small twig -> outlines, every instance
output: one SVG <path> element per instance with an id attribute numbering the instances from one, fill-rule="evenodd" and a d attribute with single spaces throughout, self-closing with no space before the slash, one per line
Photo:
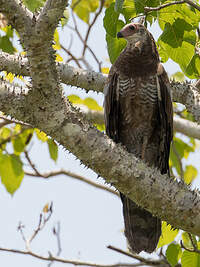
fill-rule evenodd
<path id="1" fill-rule="evenodd" d="M 192 244 L 192 245 L 195 250 L 199 250 L 198 249 L 195 243 L 194 242 L 192 235 L 193 234 L 188 233 L 188 235 Z"/>
<path id="2" fill-rule="evenodd" d="M 169 6 L 180 4 L 183 4 L 187 1 L 183 0 L 181 1 L 177 1 L 164 4 L 157 7 L 144 7 L 144 10 L 147 12 L 154 11 L 158 11 Z"/>
<path id="3" fill-rule="evenodd" d="M 77 174 L 73 173 L 69 171 L 62 170 L 46 173 L 41 174 L 40 172 L 38 176 L 38 172 L 36 169 L 37 173 L 35 173 L 25 172 L 26 175 L 33 177 L 37 177 L 47 179 L 51 177 L 52 177 L 60 175 L 65 175 L 81 181 L 86 183 L 97 188 L 107 191 L 117 196 L 119 196 L 118 192 L 108 187 L 104 186 L 100 184 L 98 184 L 84 177 Z"/>
<path id="4" fill-rule="evenodd" d="M 19 121 L 14 119 L 9 119 L 6 117 L 1 115 L 0 118 L 1 119 L 2 119 L 6 122 L 8 123 L 6 124 L 10 124 L 14 123 L 19 124 L 23 126 L 31 127 L 32 129 L 32 126 L 30 124 L 22 122 L 23 121 Z"/>
<path id="5" fill-rule="evenodd" d="M 193 2 L 194 1 L 188 0 L 183 0 L 181 1 L 177 1 L 164 4 L 157 7 L 144 7 L 144 9 L 146 12 L 157 11 L 158 11 L 169 6 L 180 4 L 187 4 L 193 7 L 199 11 L 200 11 L 200 6 Z"/>
<path id="6" fill-rule="evenodd" d="M 24 151 L 25 156 L 32 169 L 34 170 L 37 176 L 42 176 L 35 166 L 31 160 L 29 156 L 28 151 Z"/>
<path id="7" fill-rule="evenodd" d="M 53 261 L 58 262 L 75 265 L 76 266 L 82 266 L 101 267 L 132 267 L 143 266 L 140 264 L 130 264 L 126 263 L 112 264 L 98 264 L 87 262 L 83 262 L 75 260 L 69 260 L 62 258 L 52 256 L 51 254 L 47 257 L 42 256 L 38 254 L 34 253 L 30 251 L 21 251 L 23 250 L 4 248 L 0 247 L 0 251 L 8 252 L 11 253 L 15 253 L 19 254 L 28 255 L 41 260 L 46 261 Z"/>
<path id="8" fill-rule="evenodd" d="M 101 13 L 105 2 L 105 0 L 101 0 L 101 2 L 98 12 L 96 12 L 94 17 L 91 23 L 89 24 L 87 32 L 85 37 L 83 50 L 82 52 L 82 56 L 84 56 L 86 51 L 88 38 L 91 30 L 96 21 L 98 17 Z"/>
<path id="9" fill-rule="evenodd" d="M 6 120 L 2 119 L 5 121 L 0 122 L 0 128 L 2 128 L 7 125 L 11 124 L 13 123 Z"/>
<path id="10" fill-rule="evenodd" d="M 8 143 L 6 142 L 11 142 L 11 139 L 15 139 L 13 138 L 17 137 L 24 132 L 27 128 L 22 129 L 19 133 L 13 134 L 11 132 L 11 135 L 5 139 L 3 139 L 0 143 L 0 147 L 4 144 Z"/>
<path id="11" fill-rule="evenodd" d="M 181 248 L 185 249 L 187 251 L 191 252 L 195 252 L 199 254 L 200 254 L 200 250 L 199 250 L 195 248 L 190 249 L 186 247 L 185 246 L 183 243 L 182 239 L 180 242 Z"/>
<path id="12" fill-rule="evenodd" d="M 66 48 L 61 44 L 61 48 L 70 56 L 72 60 L 74 60 L 78 67 L 81 68 L 81 66 L 76 57 Z"/>
<path id="13" fill-rule="evenodd" d="M 57 252 L 56 256 L 59 256 L 60 255 L 62 250 L 61 246 L 60 231 L 60 222 L 58 222 L 57 225 L 57 230 L 54 226 L 53 230 L 53 234 L 56 236 L 58 248 L 58 252 Z"/>
<path id="14" fill-rule="evenodd" d="M 20 221 L 18 226 L 17 229 L 20 233 L 22 238 L 25 243 L 25 245 L 27 241 L 24 234 L 23 229 L 24 228 L 26 227 L 23 225 L 22 224 Z"/>
<path id="15" fill-rule="evenodd" d="M 130 253 L 120 249 L 110 245 L 108 246 L 107 247 L 107 248 L 115 251 L 119 253 L 127 256 L 137 260 L 143 263 L 147 264 L 151 266 L 157 266 L 163 264 L 163 267 L 166 266 L 170 266 L 166 260 L 152 260 L 146 259 L 138 255 Z"/>
<path id="16" fill-rule="evenodd" d="M 57 257 L 60 256 L 62 250 L 61 246 L 60 231 L 60 222 L 57 223 L 57 229 L 54 225 L 53 229 L 53 233 L 56 237 L 57 241 L 58 250 L 56 255 Z M 48 267 L 50 267 L 53 263 L 53 261 L 51 261 L 48 265 Z"/>
<path id="17" fill-rule="evenodd" d="M 86 41 L 84 39 L 80 33 L 78 29 L 78 27 L 73 11 L 72 13 L 72 17 L 74 25 L 74 28 L 69 26 L 68 27 L 72 30 L 74 30 L 82 43 L 83 43 L 84 47 L 86 47 L 90 52 L 94 58 L 98 65 L 100 73 L 101 71 L 101 63 L 98 59 L 93 51 L 88 45 Z M 86 36 L 88 40 L 89 34 L 88 32 L 88 38 L 86 33 Z M 96 19 L 94 22 L 95 24 Z"/>
<path id="18" fill-rule="evenodd" d="M 45 226 L 46 224 L 50 219 L 53 212 L 53 204 L 51 201 L 51 203 L 48 207 L 48 211 L 40 213 L 38 226 L 37 227 L 34 231 L 31 237 L 27 240 L 26 241 L 26 247 L 29 252 L 30 250 L 30 244 L 33 240 L 38 234 Z M 48 214 L 46 218 L 45 215 L 45 214 Z"/>
<path id="19" fill-rule="evenodd" d="M 200 6 L 193 2 L 194 1 L 189 0 L 185 0 L 185 4 L 186 3 L 193 7 L 199 11 L 200 11 Z"/>

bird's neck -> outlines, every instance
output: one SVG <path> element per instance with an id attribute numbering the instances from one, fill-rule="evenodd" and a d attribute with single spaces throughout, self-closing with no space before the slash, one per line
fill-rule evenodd
<path id="1" fill-rule="evenodd" d="M 119 71 L 124 75 L 129 77 L 133 77 L 151 75 L 155 74 L 157 72 L 157 68 L 159 61 L 159 59 L 155 44 L 154 42 L 141 42 L 140 41 L 133 43 L 129 42 L 124 50 L 120 55 L 116 61 L 115 63 Z"/>

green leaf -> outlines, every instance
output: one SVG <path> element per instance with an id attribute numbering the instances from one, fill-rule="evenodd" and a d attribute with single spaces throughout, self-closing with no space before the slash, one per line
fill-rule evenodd
<path id="1" fill-rule="evenodd" d="M 69 95 L 68 98 L 69 101 L 74 104 L 82 104 L 82 100 L 79 96 L 72 94 L 73 95 Z"/>
<path id="2" fill-rule="evenodd" d="M 198 27 L 199 20 L 199 16 L 198 11 L 194 10 L 196 9 L 191 9 L 187 4 L 184 4 L 180 5 L 172 5 L 161 10 L 157 12 L 159 25 L 163 31 L 165 27 L 166 22 L 167 23 L 173 24 L 174 21 L 178 18 L 186 20 L 187 22 L 196 28 Z"/>
<path id="3" fill-rule="evenodd" d="M 198 75 L 198 66 L 195 65 L 199 62 L 192 62 L 194 59 L 195 53 L 196 35 L 193 26 L 181 18 L 176 18 L 171 25 L 168 21 L 165 25 L 163 32 L 159 38 L 158 43 L 161 50 L 165 51 L 170 58 L 174 61 L 179 64 L 180 67 L 184 73 L 192 78 Z"/>
<path id="4" fill-rule="evenodd" d="M 192 30 L 192 26 L 185 21 L 186 20 L 180 19 L 178 18 L 173 24 L 167 23 L 166 22 L 164 30 L 163 32 L 159 39 L 168 44 L 172 47 L 175 48 L 180 47 L 182 44 L 184 33 L 184 31 L 190 31 Z M 195 42 L 195 38 L 194 36 L 194 40 Z"/>
<path id="5" fill-rule="evenodd" d="M 23 152 L 25 148 L 28 144 L 30 141 L 30 140 L 32 137 L 33 130 L 31 129 L 27 129 L 26 131 L 22 132 L 19 136 L 12 138 L 12 142 L 14 150 L 14 152 L 17 156 L 18 155 L 22 152 Z"/>
<path id="6" fill-rule="evenodd" d="M 182 267 L 199 267 L 200 265 L 200 254 L 194 252 L 190 252 L 185 250 L 182 255 L 181 261 Z"/>
<path id="7" fill-rule="evenodd" d="M 183 72 L 187 75 L 187 69 L 189 66 L 194 54 L 194 46 L 190 44 L 187 42 L 183 41 L 181 46 L 176 48 L 172 48 L 170 45 L 165 43 L 161 40 L 159 40 L 159 45 L 164 48 L 167 52 L 168 56 L 174 61 L 179 64 L 179 65 Z M 183 56 L 184 54 L 184 58 Z"/>
<path id="8" fill-rule="evenodd" d="M 99 1 L 97 0 L 80 0 L 82 1 L 76 0 L 72 0 L 72 5 L 73 10 L 77 15 L 80 19 L 89 24 L 90 12 L 95 12 L 99 5 Z"/>
<path id="9" fill-rule="evenodd" d="M 159 240 L 159 242 L 157 246 L 157 249 L 172 242 L 173 242 L 179 231 L 178 229 L 173 230 L 171 225 L 170 225 L 163 221 L 162 224 L 162 234 Z"/>
<path id="10" fill-rule="evenodd" d="M 13 46 L 12 42 L 9 40 L 8 36 L 2 36 L 4 37 L 0 37 L 0 49 L 1 49 L 5 52 L 12 54 L 16 51 L 14 47 Z"/>
<path id="11" fill-rule="evenodd" d="M 179 71 L 170 76 L 170 80 L 173 80 L 177 82 L 181 82 L 185 81 L 185 75 L 181 72 Z"/>
<path id="12" fill-rule="evenodd" d="M 172 267 L 176 267 L 175 266 L 178 262 L 182 254 L 182 252 L 181 248 L 179 244 L 175 244 L 173 243 L 169 245 L 166 251 L 166 257 L 168 261 Z"/>
<path id="13" fill-rule="evenodd" d="M 48 136 L 47 136 L 45 132 L 44 134 L 44 132 L 39 130 L 39 129 L 36 128 L 34 129 L 36 134 L 37 138 L 43 142 L 46 142 L 48 140 Z"/>
<path id="14" fill-rule="evenodd" d="M 173 141 L 176 149 L 179 154 L 179 155 L 182 159 L 183 157 L 187 159 L 189 155 L 190 152 L 194 152 L 194 150 L 193 146 L 190 145 L 186 143 L 182 140 L 180 138 L 174 137 Z"/>
<path id="15" fill-rule="evenodd" d="M 94 125 L 99 131 L 104 132 L 105 130 L 105 125 L 103 124 L 94 124 Z"/>
<path id="16" fill-rule="evenodd" d="M 63 27 L 68 23 L 69 17 L 69 10 L 70 9 L 66 8 L 63 14 L 63 17 L 61 19 L 61 26 Z"/>
<path id="17" fill-rule="evenodd" d="M 124 2 L 124 0 L 116 0 L 114 10 L 117 12 L 121 12 L 122 11 L 122 7 Z"/>
<path id="18" fill-rule="evenodd" d="M 10 194 L 14 194 L 14 193 L 19 187 L 21 183 L 24 176 L 24 172 L 22 167 L 22 163 L 19 157 L 13 154 L 14 155 L 7 155 L 4 154 L 0 156 L 0 173 L 2 185 L 3 183 L 6 188 L 6 189 Z"/>
<path id="19" fill-rule="evenodd" d="M 184 180 L 186 184 L 191 184 L 191 183 L 197 176 L 198 172 L 196 168 L 192 165 L 186 165 L 186 168 L 184 174 Z"/>
<path id="20" fill-rule="evenodd" d="M 165 2 L 161 0 L 162 1 L 156 0 L 134 0 L 136 11 L 137 14 L 144 13 L 145 13 L 144 8 L 145 7 L 155 7 L 159 6 L 162 2 Z"/>
<path id="21" fill-rule="evenodd" d="M 38 9 L 43 6 L 46 1 L 47 0 L 23 0 L 24 5 L 32 12 L 36 11 L 36 9 Z"/>
<path id="22" fill-rule="evenodd" d="M 136 11 L 136 14 L 144 13 L 144 7 L 147 6 L 146 0 L 134 0 L 135 7 Z"/>
<path id="23" fill-rule="evenodd" d="M 176 152 L 173 151 L 173 147 L 170 151 L 170 160 L 172 164 L 172 167 L 176 168 L 177 173 L 180 175 L 181 175 L 180 163 L 179 160 L 183 159 L 181 158 L 186 158 L 188 157 L 190 152 L 194 152 L 195 148 L 191 143 L 191 145 L 186 143 L 182 140 L 180 138 L 174 137 L 173 142 Z M 177 157 L 179 156 L 179 158 Z M 178 156 L 177 155 L 178 153 Z"/>
<path id="24" fill-rule="evenodd" d="M 11 133 L 11 129 L 7 128 L 8 127 L 4 127 L 0 129 L 0 138 L 2 139 L 6 139 L 10 137 Z"/>
<path id="25" fill-rule="evenodd" d="M 13 36 L 13 27 L 12 29 L 11 25 L 7 25 L 6 27 L 1 28 L 1 30 L 5 32 L 7 37 L 10 38 L 14 37 Z"/>
<path id="26" fill-rule="evenodd" d="M 51 159 L 53 159 L 56 163 L 58 156 L 58 147 L 56 143 L 55 144 L 54 140 L 50 139 L 49 138 L 47 142 L 48 144 L 49 152 Z"/>
<path id="27" fill-rule="evenodd" d="M 163 47 L 158 43 L 157 42 L 158 52 L 161 59 L 161 62 L 164 63 L 168 61 L 169 57 L 166 49 Z"/>
<path id="28" fill-rule="evenodd" d="M 103 24 L 107 34 L 109 34 L 111 37 L 116 38 L 117 29 L 117 25 L 119 14 L 119 13 L 115 11 L 115 3 L 113 3 L 109 6 L 110 7 L 106 9 L 104 18 L 103 20 Z"/>
<path id="29" fill-rule="evenodd" d="M 194 248 L 188 233 L 187 232 L 183 232 L 182 235 L 182 241 L 185 247 L 189 249 L 193 249 Z M 194 244 L 197 246 L 197 241 L 195 235 L 191 234 L 192 239 Z"/>
<path id="30" fill-rule="evenodd" d="M 19 136 L 14 139 L 12 141 L 15 154 L 19 154 L 24 151 L 25 145 L 21 137 Z"/>
<path id="31" fill-rule="evenodd" d="M 108 34 L 106 34 L 106 38 L 108 50 L 108 52 L 110 59 L 111 63 L 113 64 L 119 55 L 126 45 L 126 40 L 125 40 L 122 38 L 119 39 L 115 38 L 114 38 Z M 123 21 L 119 20 L 117 24 L 117 29 L 119 32 L 121 28 L 125 25 Z"/>
<path id="32" fill-rule="evenodd" d="M 93 110 L 102 111 L 103 109 L 102 107 L 98 105 L 98 104 L 94 99 L 89 97 L 84 99 L 83 99 L 76 95 L 69 95 L 68 98 L 71 103 L 75 105 L 84 105 L 88 107 L 89 109 Z"/>
<path id="33" fill-rule="evenodd" d="M 185 72 L 187 76 L 191 79 L 198 79 L 200 75 L 200 59 L 199 55 L 197 55 L 195 54 L 192 58 L 192 59 L 186 68 Z"/>
<path id="34" fill-rule="evenodd" d="M 92 98 L 88 97 L 89 98 L 85 98 L 82 103 L 88 107 L 89 109 L 94 110 L 101 111 L 104 109 L 100 106 L 99 106 L 97 102 Z"/>
<path id="35" fill-rule="evenodd" d="M 136 12 L 134 2 L 133 0 L 125 0 L 123 5 L 121 13 L 123 14 L 127 23 L 131 22 L 129 20 L 134 17 L 136 16 Z"/>

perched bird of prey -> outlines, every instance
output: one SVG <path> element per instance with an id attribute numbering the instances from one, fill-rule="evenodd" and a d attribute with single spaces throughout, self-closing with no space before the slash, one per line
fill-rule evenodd
<path id="1" fill-rule="evenodd" d="M 136 23 L 131 23 L 123 27 L 117 35 L 118 38 L 124 38 L 128 41 L 126 46 L 110 69 L 108 80 L 104 90 L 105 96 L 104 107 L 106 131 L 107 135 L 117 143 L 123 144 L 129 153 L 133 153 L 137 157 L 144 161 L 148 165 L 159 169 L 162 174 L 169 173 L 169 161 L 170 144 L 173 132 L 173 115 L 169 81 L 166 73 L 160 62 L 155 42 L 151 34 L 142 24 Z M 144 251 L 151 253 L 156 248 L 161 232 L 161 220 L 139 206 L 121 193 L 120 194 L 123 205 L 123 211 L 125 227 L 125 234 L 131 250 L 137 253 Z"/>

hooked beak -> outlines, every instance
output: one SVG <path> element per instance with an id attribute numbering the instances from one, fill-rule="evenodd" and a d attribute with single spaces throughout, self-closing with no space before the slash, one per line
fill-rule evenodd
<path id="1" fill-rule="evenodd" d="M 117 38 L 123 38 L 123 36 L 121 32 L 118 32 L 117 34 Z"/>

